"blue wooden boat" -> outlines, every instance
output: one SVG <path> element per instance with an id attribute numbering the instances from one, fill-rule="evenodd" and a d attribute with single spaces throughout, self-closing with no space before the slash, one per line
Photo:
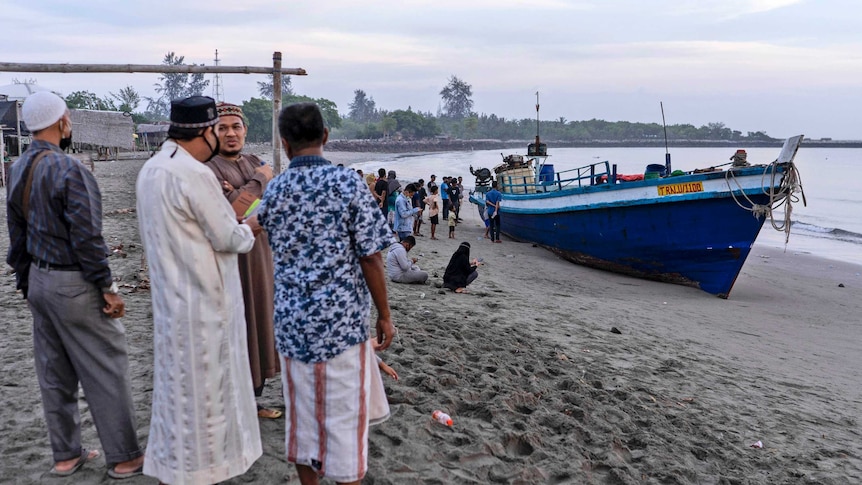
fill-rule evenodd
<path id="1" fill-rule="evenodd" d="M 547 147 L 538 139 L 528 147 L 528 156 L 509 156 L 491 173 L 489 169 L 470 170 L 478 179 L 470 200 L 482 210 L 491 181 L 496 180 L 503 195 L 500 212 L 502 232 L 514 239 L 538 244 L 575 263 L 638 277 L 693 286 L 723 298 L 727 298 L 759 232 L 768 218 L 774 227 L 789 234 L 791 205 L 801 191 L 801 183 L 793 159 L 804 136 L 800 135 L 786 140 L 777 160 L 765 165 L 750 165 L 744 160 L 724 170 L 712 168 L 706 171 L 672 172 L 668 154 L 665 164 L 649 165 L 642 180 L 627 181 L 606 161 L 556 173 L 547 161 Z M 785 219 L 776 221 L 772 211 L 783 206 Z"/>

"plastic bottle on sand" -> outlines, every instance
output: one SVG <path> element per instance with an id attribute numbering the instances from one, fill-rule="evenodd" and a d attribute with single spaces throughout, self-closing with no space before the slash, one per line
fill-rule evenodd
<path id="1" fill-rule="evenodd" d="M 434 410 L 432 414 L 432 419 L 433 419 L 442 424 L 450 427 L 454 424 L 450 416 L 442 411 L 438 410 Z"/>

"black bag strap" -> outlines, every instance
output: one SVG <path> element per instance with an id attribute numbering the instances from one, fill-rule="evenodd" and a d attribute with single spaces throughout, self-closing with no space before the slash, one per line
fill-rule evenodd
<path id="1" fill-rule="evenodd" d="M 50 153 L 50 150 L 43 150 L 34 158 L 30 165 L 24 188 L 22 204 L 24 221 L 26 221 L 29 213 L 29 204 L 32 182 L 36 166 L 44 157 Z"/>

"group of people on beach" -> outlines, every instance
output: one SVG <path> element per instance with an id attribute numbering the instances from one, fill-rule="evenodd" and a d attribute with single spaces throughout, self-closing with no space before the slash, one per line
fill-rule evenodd
<path id="1" fill-rule="evenodd" d="M 443 177 L 440 186 L 436 182 L 436 175 L 432 174 L 428 183 L 421 179 L 414 183 L 409 183 L 402 189 L 395 171 L 379 168 L 377 180 L 372 174 L 365 175 L 360 171 L 382 214 L 386 216 L 393 233 L 399 239 L 390 246 L 386 259 L 387 275 L 393 282 L 411 284 L 426 284 L 429 274 L 419 268 L 417 258 L 407 256 L 416 245 L 416 237 L 422 237 L 423 214 L 427 208 L 431 240 L 437 240 L 436 233 L 440 212 L 448 220 L 449 238 L 454 240 L 456 226 L 463 220 L 459 217 L 464 198 L 463 177 Z M 466 287 L 478 277 L 477 268 L 483 264 L 476 258 L 470 258 L 470 242 L 463 242 L 452 256 L 443 276 L 443 286 L 457 293 L 466 293 Z M 499 243 L 499 204 L 501 197 L 494 183 L 486 209 L 480 212 L 486 224 L 485 237 Z"/>
<path id="2" fill-rule="evenodd" d="M 247 125 L 240 107 L 197 96 L 172 101 L 168 139 L 140 171 L 136 186 L 138 219 L 151 282 L 154 361 L 151 421 L 145 458 L 137 436 L 128 365 L 128 351 L 122 322 L 126 308 L 110 269 L 102 229 L 102 199 L 95 177 L 79 162 L 63 153 L 71 141 L 72 124 L 64 100 L 50 91 L 28 96 L 21 111 L 35 142 L 12 166 L 7 204 L 10 247 L 7 259 L 32 313 L 36 368 L 53 456 L 52 476 L 69 476 L 103 453 L 82 446 L 77 384 L 84 388 L 111 478 L 120 479 L 146 474 L 166 483 L 216 483 L 246 472 L 262 453 L 258 418 L 279 418 L 282 413 L 256 405 L 266 379 L 281 375 L 285 404 L 285 447 L 303 485 L 317 483 L 322 475 L 339 483 L 358 483 L 367 471 L 368 427 L 390 416 L 380 372 L 398 375 L 375 356 L 390 345 L 396 332 L 390 315 L 382 250 L 412 239 L 410 231 L 397 244 L 377 199 L 352 169 L 332 165 L 322 154 L 328 136 L 319 107 L 312 103 L 293 104 L 282 109 L 277 123 L 290 168 L 278 176 L 255 156 L 242 153 Z M 374 337 L 369 322 L 372 302 L 377 309 Z"/>

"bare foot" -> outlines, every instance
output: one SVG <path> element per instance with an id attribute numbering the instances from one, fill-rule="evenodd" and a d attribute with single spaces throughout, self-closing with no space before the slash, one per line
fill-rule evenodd
<path id="1" fill-rule="evenodd" d="M 466 288 L 458 288 L 453 291 L 456 293 L 462 294 L 466 293 L 469 293 Z"/>

